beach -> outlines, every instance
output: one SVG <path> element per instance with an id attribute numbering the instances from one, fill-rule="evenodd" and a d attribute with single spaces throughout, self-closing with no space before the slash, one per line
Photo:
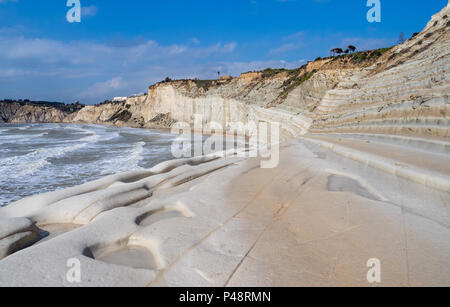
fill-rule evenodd
<path id="1" fill-rule="evenodd" d="M 38 284 L 46 286 L 70 285 L 65 276 L 67 259 L 78 258 L 84 268 L 80 285 L 89 286 L 367 286 L 367 261 L 376 257 L 382 262 L 382 286 L 413 286 L 450 284 L 449 260 L 450 240 L 448 208 L 449 191 L 433 189 L 340 154 L 305 138 L 282 144 L 280 166 L 274 169 L 260 169 L 260 159 L 205 157 L 167 162 L 151 170 L 116 175 L 81 187 L 27 199 L 0 211 L 1 217 L 28 216 L 51 231 L 52 225 L 75 224 L 79 226 L 48 241 L 17 253 L 0 262 L 0 270 L 5 273 L 14 268 L 14 276 L 1 273 L 0 284 L 5 286 Z M 404 163 L 403 168 L 423 167 L 421 159 L 415 164 L 392 159 L 394 165 Z M 393 146 L 367 137 L 361 143 L 369 142 L 381 146 Z M 449 157 L 429 152 L 427 157 L 446 161 Z M 375 153 L 359 150 L 361 156 L 371 157 Z M 449 182 L 448 173 L 440 173 L 440 178 Z M 152 194 L 148 199 L 141 196 L 144 190 Z"/>
<path id="2" fill-rule="evenodd" d="M 150 85 L 145 93 L 111 100 L 95 105 L 65 104 L 37 101 L 0 100 L 0 139 L 8 145 L 0 149 L 0 202 L 8 205 L 0 207 L 0 286 L 179 287 L 297 287 L 301 286 L 340 287 L 390 287 L 450 286 L 450 60 L 449 4 L 430 19 L 424 29 L 390 47 L 363 51 L 333 49 L 331 56 L 310 61 L 295 69 L 279 68 L 245 72 L 236 77 L 218 75 L 217 80 L 184 79 L 163 81 Z M 231 134 L 230 146 L 212 148 L 209 141 Z M 163 129 L 169 129 L 176 134 L 184 130 L 178 139 Z M 111 84 L 119 89 L 120 78 Z"/>

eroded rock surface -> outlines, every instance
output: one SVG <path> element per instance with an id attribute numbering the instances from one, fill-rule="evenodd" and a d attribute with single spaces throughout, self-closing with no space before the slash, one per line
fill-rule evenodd
<path id="1" fill-rule="evenodd" d="M 367 275 L 369 259 L 379 259 L 382 266 L 382 286 L 450 286 L 450 205 L 449 78 L 449 22 L 450 4 L 432 19 L 423 32 L 405 43 L 360 63 L 349 57 L 333 58 L 315 61 L 296 71 L 269 71 L 244 74 L 237 78 L 214 81 L 178 81 L 161 83 L 150 87 L 147 95 L 129 98 L 126 102 L 87 107 L 64 118 L 66 122 L 98 123 L 147 127 L 170 124 L 176 121 L 192 122 L 194 114 L 201 114 L 206 122 L 215 121 L 225 124 L 234 121 L 281 121 L 284 135 L 279 166 L 273 169 L 261 169 L 259 158 L 247 159 L 233 154 L 226 158 L 216 155 L 165 162 L 149 170 L 119 174 L 66 190 L 30 197 L 0 209 L 0 258 L 0 286 L 72 285 L 66 278 L 68 260 L 74 258 L 80 260 L 82 271 L 81 285 L 94 286 L 369 286 Z M 36 228 L 49 232 L 47 239 L 31 246 Z"/>

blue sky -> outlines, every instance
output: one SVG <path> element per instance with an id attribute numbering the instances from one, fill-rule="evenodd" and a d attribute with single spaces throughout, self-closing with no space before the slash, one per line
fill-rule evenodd
<path id="1" fill-rule="evenodd" d="M 432 15 L 438 12 L 447 4 L 448 0 L 381 0 L 382 23 L 369 23 L 366 18 L 367 11 L 366 0 L 196 0 L 167 0 L 163 1 L 141 0 L 81 0 L 82 10 L 82 23 L 69 23 L 66 19 L 66 0 L 0 0 L 0 98 L 26 98 L 70 102 L 77 100 L 89 104 L 96 103 L 115 96 L 125 96 L 146 91 L 148 86 L 167 77 L 176 78 L 215 78 L 218 71 L 235 76 L 246 71 L 263 69 L 267 67 L 296 67 L 319 56 L 326 56 L 332 47 L 344 47 L 351 43 L 363 50 L 394 45 L 402 31 L 408 38 L 413 33 L 422 30 Z"/>

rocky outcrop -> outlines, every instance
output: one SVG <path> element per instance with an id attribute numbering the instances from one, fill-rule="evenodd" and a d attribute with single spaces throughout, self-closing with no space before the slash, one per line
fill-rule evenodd
<path id="1" fill-rule="evenodd" d="M 336 132 L 357 132 L 442 137 L 449 137 L 449 100 L 450 82 L 448 78 L 450 65 L 449 57 L 450 53 L 449 24 L 448 20 L 449 6 L 435 16 L 421 33 L 403 44 L 390 49 L 384 49 L 314 61 L 296 70 L 268 70 L 261 72 L 244 74 L 227 82 L 214 82 L 201 84 L 197 81 L 181 81 L 162 83 L 150 87 L 147 98 L 141 103 L 131 105 L 132 113 L 141 115 L 145 124 L 161 114 L 169 114 L 177 121 L 191 122 L 194 114 L 201 114 L 205 122 L 215 121 L 219 123 L 257 121 L 279 121 L 285 131 L 295 135 L 307 133 Z"/>
<path id="2" fill-rule="evenodd" d="M 297 136 L 280 146 L 279 166 L 267 169 L 261 168 L 262 158 L 247 158 L 242 155 L 247 149 L 222 153 L 164 162 L 152 168 L 113 175 L 79 186 L 26 198 L 0 209 L 0 286 L 242 286 L 372 286 L 367 270 L 373 260 L 382 264 L 382 278 L 378 286 L 450 286 L 450 218 L 449 214 L 450 168 L 448 133 L 449 84 L 448 79 L 448 6 L 433 18 L 424 31 L 401 46 L 315 61 L 295 70 L 268 70 L 243 74 L 239 78 L 214 81 L 191 80 L 164 82 L 150 87 L 147 95 L 132 97 L 123 102 L 107 103 L 82 109 L 65 117 L 64 122 L 94 123 L 143 127 L 170 126 L 177 121 L 192 122 L 194 114 L 202 115 L 205 122 L 229 123 L 233 121 L 279 121 L 286 134 Z M 67 260 L 77 260 L 83 269 L 79 284 L 72 284 L 67 277 Z M 31 246 L 37 240 L 43 231 L 47 237 Z"/>
<path id="3" fill-rule="evenodd" d="M 327 93 L 338 85 L 342 79 L 374 63 L 383 54 L 373 51 L 359 53 L 346 57 L 339 57 L 320 59 L 293 70 L 277 69 L 267 69 L 261 72 L 247 72 L 236 78 L 223 77 L 218 80 L 183 80 L 163 82 L 150 86 L 147 95 L 128 97 L 126 101 L 108 102 L 98 105 L 85 107 L 75 112 L 67 113 L 55 112 L 53 108 L 39 108 L 33 113 L 26 108 L 11 104 L 0 109 L 14 109 L 13 113 L 5 110 L 5 122 L 53 122 L 101 124 L 145 128 L 169 128 L 176 122 L 193 123 L 194 115 L 202 115 L 204 123 L 217 122 L 225 127 L 232 122 L 246 123 L 250 121 L 280 122 L 285 134 L 293 136 L 303 134 L 309 129 L 318 107 Z M 363 61 L 356 61 L 359 57 L 363 57 Z M 39 117 L 35 112 L 42 112 Z"/>
<path id="4" fill-rule="evenodd" d="M 110 103 L 89 107 L 71 115 L 63 121 L 67 122 L 90 123 L 147 128 L 168 128 L 176 122 L 186 122 L 192 125 L 195 115 L 201 115 L 204 123 L 216 122 L 225 127 L 231 122 L 247 123 L 251 121 L 280 122 L 285 134 L 292 135 L 304 134 L 311 124 L 318 106 L 329 91 L 338 85 L 341 80 L 356 70 L 360 70 L 372 64 L 382 53 L 369 56 L 375 52 L 371 51 L 347 57 L 320 59 L 293 70 L 274 70 L 270 69 L 260 72 L 247 72 L 236 78 L 222 78 L 218 80 L 183 80 L 163 82 L 150 86 L 147 95 L 128 98 L 126 102 L 120 103 Z M 358 62 L 353 60 L 359 55 L 368 55 L 365 60 Z"/>
<path id="5" fill-rule="evenodd" d="M 15 218 L 11 219 L 4 219 L 0 220 L 0 260 L 12 254 L 37 242 L 40 238 L 39 230 L 32 221 L 26 218 Z"/>
<path id="6" fill-rule="evenodd" d="M 126 118 L 119 114 L 126 110 L 124 102 L 109 102 L 111 103 L 106 103 L 96 106 L 87 106 L 78 112 L 71 114 L 64 119 L 64 122 L 69 123 L 80 123 L 103 124 L 114 124 L 118 125 L 121 120 Z"/>
<path id="7" fill-rule="evenodd" d="M 433 17 L 423 32 L 417 35 L 403 44 L 394 48 L 383 60 L 360 72 L 355 72 L 344 80 L 334 89 L 328 92 L 320 106 L 311 128 L 310 132 L 351 132 L 424 136 L 429 137 L 449 137 L 450 91 L 450 59 L 450 25 L 448 21 L 450 10 L 448 5 L 443 11 Z"/>
<path id="8" fill-rule="evenodd" d="M 74 105 L 68 106 L 64 105 L 58 106 L 42 103 L 7 101 L 0 101 L 0 123 L 57 123 L 61 122 L 72 112 L 79 109 Z"/>

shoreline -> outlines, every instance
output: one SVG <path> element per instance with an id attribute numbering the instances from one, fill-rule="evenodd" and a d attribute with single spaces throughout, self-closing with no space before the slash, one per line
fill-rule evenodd
<path id="1" fill-rule="evenodd" d="M 155 126 L 170 126 L 175 122 L 198 122 L 239 123 L 278 123 L 281 129 L 277 159 L 280 163 L 273 168 L 263 168 L 263 156 L 255 158 L 238 155 L 244 151 L 254 153 L 253 147 L 163 162 L 149 169 L 120 173 L 66 189 L 25 198 L 0 209 L 0 286 L 48 286 L 223 287 L 326 286 L 395 287 L 450 286 L 450 109 L 449 82 L 450 60 L 450 2 L 442 11 L 433 16 L 423 31 L 391 49 L 316 60 L 296 70 L 269 70 L 244 74 L 221 84 L 196 80 L 166 82 L 150 87 L 146 96 L 131 97 L 121 104 L 105 104 L 94 107 L 88 106 L 69 115 L 53 109 L 31 109 L 3 104 L 2 120 L 72 121 L 84 126 L 88 122 L 99 122 L 101 126 L 142 129 Z M 75 281 L 68 275 L 73 264 L 78 264 L 79 280 Z"/>
<path id="2" fill-rule="evenodd" d="M 52 125 L 56 124 L 67 125 L 87 125 L 103 127 L 111 127 L 120 129 L 123 128 L 144 130 L 157 131 L 164 132 L 173 135 L 178 135 L 172 132 L 172 128 L 148 128 L 142 127 L 124 126 L 111 124 L 101 123 L 80 123 L 76 122 L 74 123 L 62 122 L 46 123 L 40 122 L 35 123 L 0 123 L 2 125 Z M 192 129 L 191 128 L 191 133 L 197 135 L 208 136 L 212 136 L 216 134 L 209 134 Z M 223 136 L 236 136 L 239 138 L 245 138 L 246 140 L 249 138 L 247 135 L 235 134 L 234 135 L 226 133 L 223 133 Z"/>
<path id="3" fill-rule="evenodd" d="M 0 261 L 0 285 L 32 285 L 42 279 L 38 269 L 25 272 L 29 278 L 22 278 L 19 262 L 34 263 L 44 256 L 57 266 L 46 273 L 48 285 L 69 286 L 62 273 L 64 262 L 71 257 L 77 257 L 88 270 L 81 285 L 98 286 L 308 286 L 367 286 L 365 261 L 374 257 L 383 259 L 383 286 L 450 285 L 450 261 L 447 256 L 450 251 L 449 217 L 442 212 L 441 199 L 449 198 L 448 193 L 428 188 L 368 166 L 361 172 L 361 164 L 301 138 L 282 144 L 280 167 L 273 169 L 260 169 L 259 158 L 223 158 L 212 156 L 164 162 L 151 170 L 114 175 L 77 187 L 26 199 L 5 210 L 0 208 L 0 219 L 22 216 L 37 222 L 37 226 L 75 223 L 82 226 L 14 254 Z M 17 278 L 6 277 L 12 268 L 17 272 Z M 152 258 L 150 265 L 141 263 L 149 254 Z M 422 251 L 426 244 L 426 258 Z M 403 187 L 400 191 L 395 186 L 399 184 Z M 139 270 L 133 266 L 146 266 Z M 428 230 L 423 233 L 425 223 Z"/>
<path id="4" fill-rule="evenodd" d="M 122 127 L 106 125 L 97 124 L 75 123 L 76 124 L 68 123 L 3 123 L 1 127 L 14 127 L 29 126 L 32 131 L 34 125 L 41 128 L 50 127 L 55 127 L 55 129 L 58 129 L 58 125 L 65 125 L 76 128 L 79 127 L 89 127 L 94 129 L 101 128 L 113 128 L 114 130 L 119 132 L 123 129 L 135 129 L 148 131 L 151 133 L 161 133 L 166 134 L 170 136 L 177 136 L 177 134 L 172 134 L 170 129 L 156 129 L 142 128 Z M 230 143 L 228 143 L 230 137 L 234 137 L 235 146 L 234 144 L 233 148 L 235 149 L 242 146 L 236 144 L 242 144 L 239 142 L 245 142 L 246 145 L 249 138 L 243 138 L 242 136 L 238 136 L 229 134 L 223 134 L 224 141 L 227 141 L 227 148 L 230 149 Z M 199 135 L 203 137 L 202 142 L 203 143 L 205 142 L 205 138 L 211 136 L 215 137 L 215 134 L 206 135 L 194 130 L 191 130 L 192 136 L 193 141 L 194 137 Z M 20 200 L 20 199 L 3 204 L 2 207 L 8 206 Z M 167 157 L 168 161 L 177 159 L 174 157 Z M 38 190 L 33 194 L 41 194 Z M 168 148 L 170 151 L 170 141 L 168 144 Z M 111 173 L 121 173 L 116 171 L 115 171 Z M 76 185 L 76 183 L 73 183 L 72 186 Z M 37 150 L 40 148 L 34 148 Z M 28 197 L 33 195 L 23 197 Z M 59 188 L 56 190 L 60 190 Z"/>
<path id="5" fill-rule="evenodd" d="M 3 208 L 23 198 L 38 194 L 64 189 L 111 174 L 118 173 L 134 169 L 147 168 L 162 161 L 171 159 L 170 148 L 173 135 L 161 130 L 152 130 L 144 131 L 132 128 L 118 128 L 92 124 L 1 124 L 2 132 L 0 139 L 5 142 L 4 151 L 5 155 L 1 157 L 3 177 L 0 183 L 0 188 L 6 189 L 0 200 Z M 41 178 L 39 183 L 35 181 L 34 177 Z"/>
<path id="6" fill-rule="evenodd" d="M 4 126 L 11 125 L 59 125 L 79 125 L 77 126 L 85 125 L 89 125 L 103 127 L 125 128 L 133 129 L 137 129 L 148 130 L 166 132 L 170 134 L 171 129 L 169 128 L 146 128 L 140 127 L 124 126 L 120 126 L 112 124 L 100 123 L 80 123 L 76 122 L 72 123 L 64 122 L 38 122 L 30 123 L 25 122 L 21 123 L 0 123 L 2 125 L 6 125 Z"/>

